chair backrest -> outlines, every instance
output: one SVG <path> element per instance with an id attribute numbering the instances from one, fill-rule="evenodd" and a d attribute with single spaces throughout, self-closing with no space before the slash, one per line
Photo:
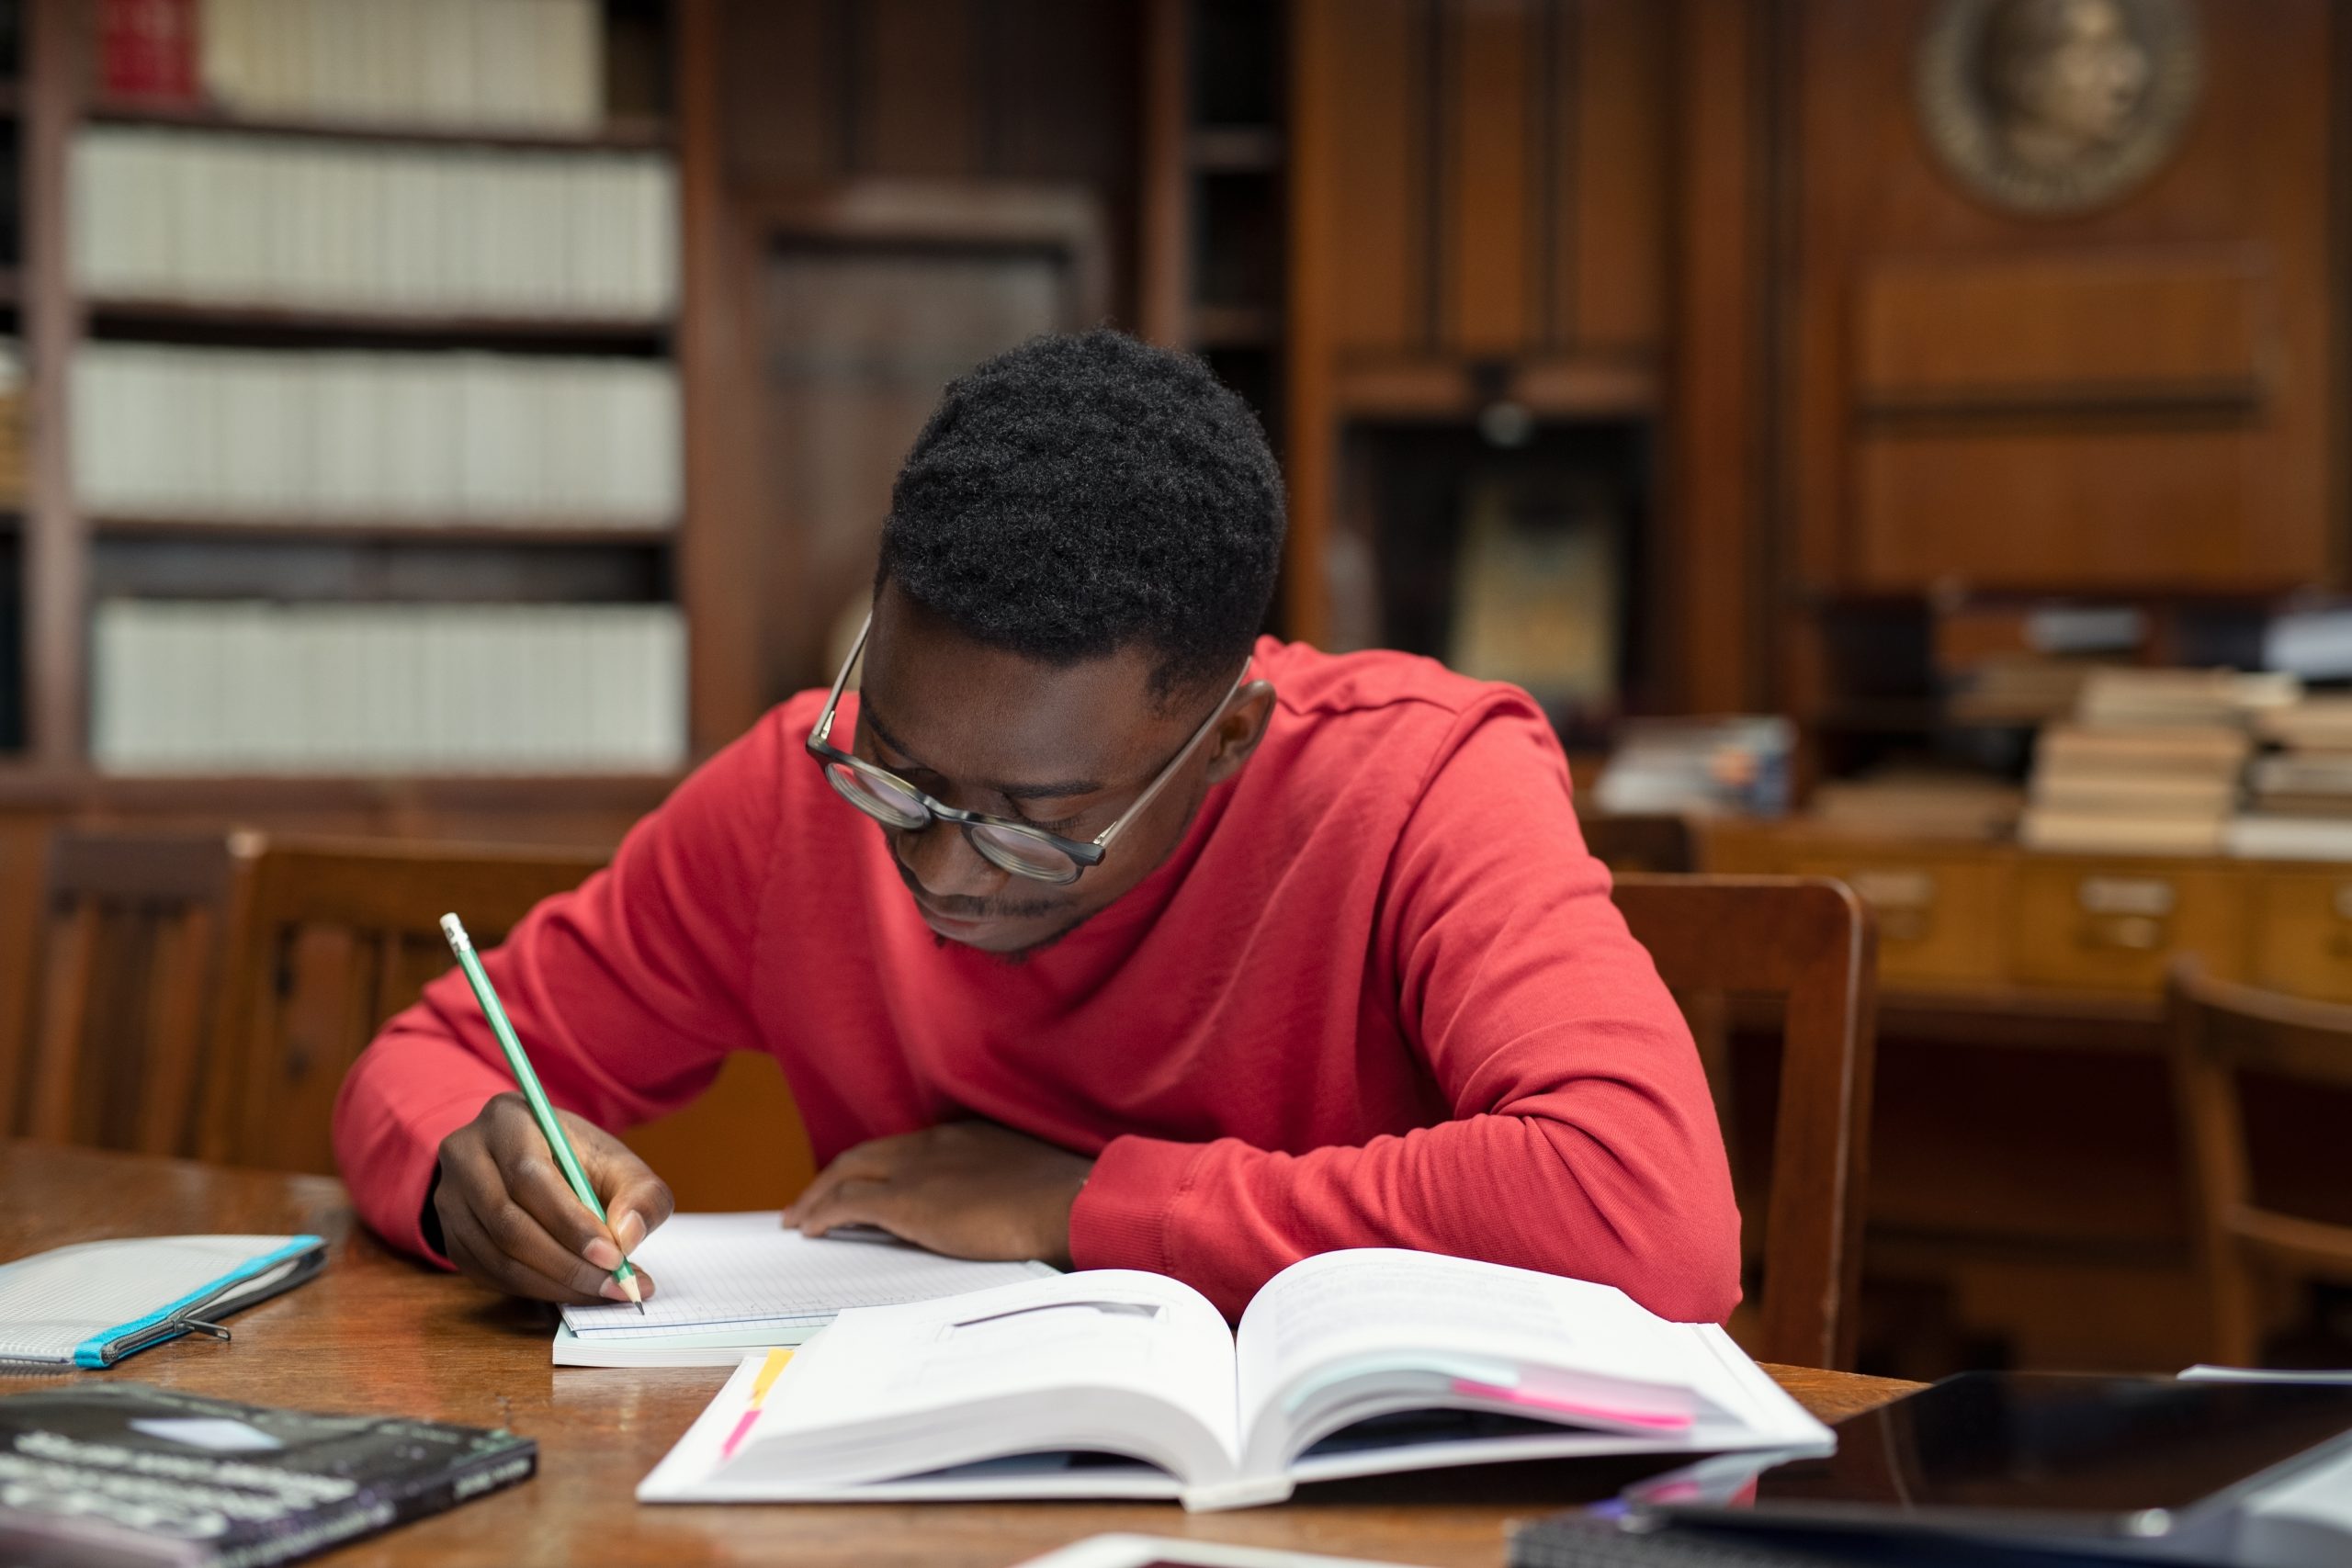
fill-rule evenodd
<path id="1" fill-rule="evenodd" d="M 424 984 L 452 966 L 437 921 L 446 911 L 458 910 L 481 946 L 494 944 L 542 898 L 575 887 L 610 858 L 596 852 L 358 840 L 271 839 L 254 859 L 246 918 L 228 963 L 218 1028 L 225 1070 L 214 1076 L 215 1100 L 205 1121 L 218 1137 L 205 1156 L 273 1169 L 333 1172 L 330 1114 L 342 1077 L 382 1022 L 414 1000 Z"/>
<path id="2" fill-rule="evenodd" d="M 0 1063 L 0 1130 L 24 1136 L 168 1156 L 195 1156 L 213 1139 L 202 1118 L 212 1075 L 209 1026 L 221 978 L 220 953 L 242 918 L 258 840 L 242 833 L 200 835 L 66 829 L 51 836 L 46 870 L 39 974 L 30 1030 L 17 1059 Z"/>
<path id="3" fill-rule="evenodd" d="M 2192 1224 L 2212 1315 L 2213 1356 L 2233 1364 L 2255 1364 L 2260 1359 L 2259 1292 L 2252 1266 L 2256 1263 L 2352 1281 L 2352 1224 L 2267 1206 L 2259 1201 L 2241 1078 L 2254 1074 L 2288 1088 L 2352 1092 L 2352 1007 L 2314 1002 L 2213 978 L 2185 957 L 2167 973 L 2167 1017 L 2177 1103 L 2190 1149 Z"/>
<path id="4" fill-rule="evenodd" d="M 278 1169 L 333 1172 L 330 1112 L 342 1078 L 383 1021 L 415 1000 L 423 987 L 453 965 L 438 924 L 442 913 L 456 909 L 481 947 L 497 943 L 540 900 L 577 886 L 610 858 L 603 852 L 414 842 L 278 839 L 270 840 L 254 860 L 249 911 L 227 969 L 219 1028 L 222 1056 L 234 1064 L 216 1077 L 219 1095 L 207 1122 L 220 1133 L 206 1157 Z M 807 1140 L 779 1068 L 765 1055 L 743 1052 L 728 1060 L 715 1087 L 684 1110 L 627 1134 L 627 1141 L 669 1182 L 683 1208 L 742 1210 L 778 1206 L 814 1175 Z"/>
<path id="5" fill-rule="evenodd" d="M 1578 824 L 1589 850 L 1614 873 L 1684 874 L 1693 871 L 1697 863 L 1692 831 L 1686 818 L 1670 814 L 1579 814 Z"/>
<path id="6" fill-rule="evenodd" d="M 1747 1348 L 1761 1360 L 1837 1369 L 1850 1366 L 1856 1336 L 1875 1038 L 1875 931 L 1866 906 L 1842 883 L 1822 878 L 1627 874 L 1616 880 L 1615 901 L 1669 988 L 1679 995 L 1768 996 L 1785 1001 L 1783 1040 L 1765 1218 L 1760 1320 Z"/>

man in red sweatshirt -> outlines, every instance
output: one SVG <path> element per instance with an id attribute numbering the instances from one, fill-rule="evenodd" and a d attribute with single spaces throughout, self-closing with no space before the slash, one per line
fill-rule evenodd
<path id="1" fill-rule="evenodd" d="M 871 1224 L 948 1254 L 1158 1270 L 1189 1280 L 1230 1314 L 1283 1266 L 1317 1251 L 1365 1245 L 1424 1248 L 1606 1281 L 1669 1318 L 1723 1319 L 1737 1300 L 1737 1223 L 1722 1143 L 1690 1036 L 1578 837 L 1563 753 L 1527 696 L 1392 652 L 1335 657 L 1255 636 L 1272 592 L 1283 528 L 1279 470 L 1252 414 L 1197 362 L 1100 332 L 1030 343 L 950 385 L 893 487 L 858 691 L 805 692 L 770 713 L 631 832 L 609 870 L 534 910 L 486 963 L 628 1249 L 669 1215 L 668 1190 L 613 1133 L 688 1102 L 736 1050 L 778 1058 L 823 1169 L 785 1218 L 808 1232 Z M 384 1236 L 503 1292 L 571 1303 L 611 1294 L 616 1251 L 557 1173 L 461 978 L 447 976 L 385 1027 L 343 1085 L 334 1134 L 361 1213 Z"/>

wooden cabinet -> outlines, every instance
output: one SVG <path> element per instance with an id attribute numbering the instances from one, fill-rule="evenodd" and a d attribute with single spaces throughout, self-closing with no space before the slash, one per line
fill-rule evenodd
<path id="1" fill-rule="evenodd" d="M 2194 952 L 2216 974 L 2238 975 L 2247 889 L 2243 877 L 2233 868 L 2158 861 L 2027 855 L 2017 863 L 2013 915 L 2014 973 L 2018 982 L 2071 990 L 2150 992 L 2160 988 L 2166 965 L 2178 954 Z"/>
<path id="2" fill-rule="evenodd" d="M 1705 829 L 1701 861 L 1711 873 L 1829 875 L 1845 881 L 1873 908 L 1879 920 L 1883 976 L 1890 994 L 1924 998 L 1966 992 L 1996 1001 L 2080 1003 L 2089 1018 L 2120 1016 L 2117 1006 L 2153 1007 L 2173 958 L 2194 953 L 2210 972 L 2318 998 L 2352 1000 L 2352 867 L 2193 857 L 2108 857 L 2041 853 L 2008 844 L 1896 840 L 1824 830 L 1803 823 L 1719 823 Z"/>
<path id="3" fill-rule="evenodd" d="M 1794 874 L 1832 876 L 1847 882 L 1877 915 L 1882 973 L 1888 984 L 1933 987 L 1997 983 L 2003 972 L 2007 944 L 2002 913 L 2007 900 L 2007 867 L 1963 853 L 1912 853 L 1825 855 L 1800 854 L 1790 864 Z"/>
<path id="4" fill-rule="evenodd" d="M 2255 891 L 2249 928 L 2247 978 L 2255 984 L 2329 1002 L 2352 1002 L 2352 866 L 2333 872 L 2309 871 L 2280 874 L 2265 878 Z"/>

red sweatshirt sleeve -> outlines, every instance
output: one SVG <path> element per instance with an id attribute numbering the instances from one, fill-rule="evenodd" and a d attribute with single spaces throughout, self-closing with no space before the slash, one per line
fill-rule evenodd
<path id="1" fill-rule="evenodd" d="M 1397 979 L 1399 1016 L 1456 1119 L 1369 1143 L 1294 1155 L 1259 1150 L 1232 1138 L 1194 1145 L 1128 1135 L 1106 1145 L 1072 1215 L 1073 1253 L 1080 1266 L 1150 1268 L 1190 1280 L 1231 1315 L 1273 1274 L 1299 1258 L 1335 1248 L 1384 1245 L 1439 1251 L 1615 1284 L 1664 1317 L 1720 1322 L 1738 1301 L 1738 1223 L 1722 1138 L 1694 1045 L 1680 1013 L 1610 899 L 1608 872 L 1584 849 L 1571 807 L 1565 758 L 1532 704 L 1515 696 L 1472 709 L 1447 739 L 1394 852 L 1376 936 Z"/>
<path id="2" fill-rule="evenodd" d="M 714 1079 L 727 1053 L 757 1043 L 746 1000 L 760 884 L 774 861 L 781 719 L 774 714 L 686 781 L 628 836 L 613 864 L 574 892 L 543 901 L 483 962 L 554 1103 L 616 1131 L 684 1105 Z M 334 1139 L 343 1174 L 363 1220 L 394 1245 L 430 1257 L 420 1218 L 443 1138 L 471 1119 L 489 1098 L 514 1086 L 463 976 L 454 969 L 428 986 L 419 1002 L 390 1020 L 348 1073 L 334 1107 Z"/>

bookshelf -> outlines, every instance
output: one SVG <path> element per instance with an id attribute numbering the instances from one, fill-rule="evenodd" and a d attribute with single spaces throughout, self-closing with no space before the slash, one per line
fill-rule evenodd
<path id="1" fill-rule="evenodd" d="M 126 53 L 107 0 L 0 0 L 0 142 L 13 141 L 23 254 L 0 255 L 0 324 L 21 333 L 34 436 L 21 514 L 0 495 L 0 773 L 37 796 L 54 785 L 98 801 L 195 800 L 411 810 L 429 797 L 477 813 L 492 803 L 648 801 L 691 755 L 687 633 L 680 195 L 673 6 L 664 0 L 485 1 L 399 11 L 284 0 L 172 6 L 188 35 Z M 257 669 L 300 664 L 306 704 L 358 735 L 369 711 L 441 710 L 403 652 L 423 645 L 490 694 L 469 742 L 421 733 L 416 748 L 290 746 L 242 694 Z M 596 682 L 655 666 L 617 746 Z M 549 734 L 548 710 L 574 716 L 577 734 Z M 161 745 L 134 733 L 147 720 L 169 725 Z"/>

